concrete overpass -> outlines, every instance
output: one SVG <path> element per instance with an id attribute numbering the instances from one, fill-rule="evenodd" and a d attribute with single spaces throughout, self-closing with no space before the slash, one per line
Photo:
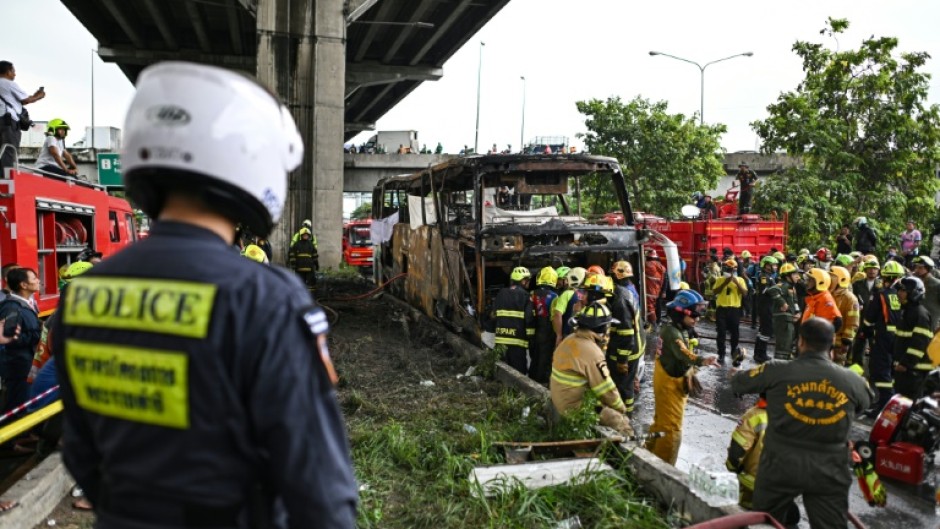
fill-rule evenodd
<path id="1" fill-rule="evenodd" d="M 117 64 L 132 82 L 146 65 L 165 60 L 184 60 L 217 65 L 254 75 L 290 107 L 307 145 L 302 166 L 290 176 L 287 203 L 281 224 L 271 238 L 277 253 L 283 260 L 291 231 L 305 218 L 312 218 L 319 240 L 321 263 L 326 267 L 340 263 L 343 175 L 343 142 L 363 130 L 373 129 L 376 121 L 424 81 L 440 79 L 444 63 L 510 0 L 60 0 L 98 40 L 98 54 L 103 60 Z"/>

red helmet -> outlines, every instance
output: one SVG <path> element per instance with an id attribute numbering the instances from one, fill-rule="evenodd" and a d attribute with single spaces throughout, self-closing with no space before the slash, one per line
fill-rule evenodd
<path id="1" fill-rule="evenodd" d="M 602 276 L 605 276 L 605 272 L 604 272 L 603 268 L 598 265 L 593 265 L 589 267 L 588 267 L 586 271 L 586 272 L 590 274 L 594 274 Z"/>
<path id="2" fill-rule="evenodd" d="M 647 258 L 650 259 L 658 259 L 658 252 L 657 254 L 656 250 L 650 250 L 647 254 Z"/>
<path id="3" fill-rule="evenodd" d="M 816 256 L 819 261 L 826 261 L 830 260 L 828 258 L 830 254 L 830 252 L 827 248 L 823 247 L 816 252 Z"/>

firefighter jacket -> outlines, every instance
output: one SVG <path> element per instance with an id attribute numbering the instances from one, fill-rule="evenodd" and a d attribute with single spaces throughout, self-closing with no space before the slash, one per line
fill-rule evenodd
<path id="1" fill-rule="evenodd" d="M 731 387 L 734 394 L 766 393 L 768 424 L 764 442 L 765 452 L 795 451 L 808 459 L 827 454 L 840 458 L 845 458 L 843 468 L 848 468 L 848 451 L 846 447 L 852 421 L 857 415 L 869 407 L 871 398 L 866 382 L 855 373 L 832 362 L 827 351 L 802 351 L 794 361 L 772 361 L 733 375 Z"/>
<path id="2" fill-rule="evenodd" d="M 71 282 L 58 309 L 59 316 L 51 330 L 64 410 L 64 462 L 98 512 L 97 527 L 193 527 L 208 516 L 220 527 L 240 527 L 234 519 L 255 515 L 249 507 L 253 499 L 276 516 L 286 515 L 290 528 L 353 528 L 356 518 L 357 492 L 344 425 L 334 389 L 335 376 L 326 346 L 327 323 L 324 311 L 313 302 L 302 282 L 291 272 L 245 259 L 213 232 L 184 223 L 158 221 L 147 238 L 119 252 Z"/>
<path id="3" fill-rule="evenodd" d="M 604 354 L 596 342 L 596 334 L 586 329 L 578 329 L 562 341 L 554 352 L 550 385 L 551 399 L 556 409 L 563 414 L 581 406 L 585 391 L 590 389 L 604 406 L 623 413 L 626 409 L 609 371 Z"/>
<path id="4" fill-rule="evenodd" d="M 930 330 L 935 331 L 940 323 L 940 279 L 929 273 L 922 279 L 925 286 L 925 296 L 921 303 L 927 310 L 930 316 Z"/>
<path id="5" fill-rule="evenodd" d="M 812 317 L 818 317 L 826 320 L 833 324 L 834 327 L 839 328 L 839 323 L 837 320 L 842 320 L 842 315 L 837 306 L 832 294 L 828 291 L 818 292 L 808 295 L 805 300 L 806 306 L 801 321 L 805 321 Z"/>
<path id="6" fill-rule="evenodd" d="M 655 259 L 647 259 L 645 263 L 645 269 L 646 303 L 648 313 L 655 314 L 656 301 L 659 297 L 663 287 L 666 270 L 662 263 Z"/>
<path id="7" fill-rule="evenodd" d="M 528 348 L 529 340 L 535 333 L 535 316 L 530 297 L 525 288 L 520 285 L 513 285 L 502 289 L 496 295 L 493 307 L 495 314 L 496 327 L 495 332 L 495 344 Z"/>
<path id="8" fill-rule="evenodd" d="M 659 360 L 666 374 L 674 378 L 683 377 L 692 366 L 702 366 L 704 359 L 693 352 L 689 344 L 689 334 L 688 330 L 680 329 L 673 321 L 668 321 L 661 327 L 660 336 L 662 343 L 662 350 Z"/>
<path id="9" fill-rule="evenodd" d="M 853 341 L 860 325 L 860 308 L 857 297 L 848 288 L 836 288 L 832 293 L 837 308 L 842 317 L 842 324 L 840 328 L 836 329 L 835 340 L 836 345 L 848 344 Z"/>
<path id="10" fill-rule="evenodd" d="M 882 282 L 881 278 L 875 278 L 872 283 L 871 287 L 869 287 L 867 278 L 863 278 L 852 283 L 852 288 L 853 292 L 856 296 L 862 311 L 873 297 L 882 287 Z"/>
<path id="11" fill-rule="evenodd" d="M 620 322 L 611 328 L 611 335 L 607 350 L 608 358 L 621 364 L 626 363 L 639 357 L 636 336 L 638 325 L 638 313 L 632 301 L 630 292 L 627 287 L 617 284 L 614 288 L 613 296 L 606 302 L 610 309 L 612 317 Z"/>
<path id="12" fill-rule="evenodd" d="M 767 403 L 765 399 L 759 399 L 755 406 L 749 409 L 740 419 L 732 435 L 732 440 L 729 446 L 726 467 L 730 471 L 738 474 L 740 484 L 749 490 L 753 491 L 765 435 L 768 423 L 768 418 L 766 409 Z"/>
<path id="13" fill-rule="evenodd" d="M 897 328 L 897 323 L 901 317 L 901 305 L 897 295 L 897 290 L 891 286 L 881 289 L 873 294 L 870 301 L 863 310 L 862 324 L 860 328 L 866 336 L 881 339 L 894 340 Z"/>
<path id="14" fill-rule="evenodd" d="M 300 239 L 290 247 L 289 254 L 289 264 L 290 268 L 298 272 L 311 272 L 317 270 L 318 266 L 318 255 L 317 250 L 312 240 Z"/>
<path id="15" fill-rule="evenodd" d="M 784 280 L 766 290 L 766 294 L 770 299 L 772 307 L 772 313 L 774 318 L 783 317 L 790 322 L 794 322 L 794 319 L 800 312 L 801 307 L 797 297 L 796 287 L 787 280 Z"/>
<path id="16" fill-rule="evenodd" d="M 770 298 L 767 291 L 772 287 L 777 284 L 777 276 L 773 273 L 768 273 L 762 270 L 759 270 L 757 278 L 755 280 L 755 293 L 757 297 L 758 310 L 769 314 L 772 308 Z"/>
<path id="17" fill-rule="evenodd" d="M 919 371 L 926 373 L 933 368 L 930 360 L 926 355 L 927 347 L 934 335 L 929 329 L 930 317 L 925 307 L 918 302 L 909 301 L 903 305 L 900 319 L 897 324 L 894 354 L 895 362 L 905 366 L 909 371 Z"/>

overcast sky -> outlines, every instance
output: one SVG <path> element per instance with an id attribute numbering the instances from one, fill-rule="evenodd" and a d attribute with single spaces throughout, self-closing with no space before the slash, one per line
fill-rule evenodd
<path id="1" fill-rule="evenodd" d="M 940 56 L 940 2 L 933 0 L 791 0 L 786 2 L 662 0 L 655 2 L 617 0 L 513 0 L 444 65 L 443 79 L 425 83 L 377 122 L 377 130 L 418 130 L 419 140 L 432 148 L 440 141 L 447 152 L 456 152 L 465 145 L 473 146 L 480 44 L 483 40 L 479 149 L 510 144 L 517 150 L 520 141 L 524 75 L 526 79 L 525 142 L 536 136 L 560 135 L 572 138 L 584 130 L 584 118 L 575 109 L 575 101 L 616 96 L 628 100 L 637 95 L 668 102 L 670 111 L 690 115 L 699 110 L 699 71 L 695 66 L 664 57 L 649 57 L 650 49 L 703 63 L 750 50 L 754 55 L 711 65 L 705 71 L 704 119 L 728 125 L 721 145 L 730 152 L 756 149 L 758 140 L 748 123 L 766 116 L 766 107 L 783 91 L 794 89 L 802 77 L 801 64 L 790 48 L 797 39 L 821 42 L 830 47 L 855 48 L 870 35 L 899 37 L 901 51 L 926 51 L 933 56 L 925 70 L 935 76 L 929 102 L 940 102 L 936 81 Z M 28 93 L 44 85 L 48 97 L 30 108 L 33 119 L 63 118 L 73 126 L 72 141 L 80 139 L 84 127 L 90 123 L 92 50 L 98 43 L 58 0 L 2 0 L 5 24 L 0 37 L 1 58 L 17 65 L 17 81 Z M 118 69 L 94 57 L 96 125 L 120 126 L 134 89 Z M 848 18 L 852 26 L 838 41 L 819 34 L 828 16 Z M 372 133 L 363 133 L 354 140 L 361 143 Z"/>

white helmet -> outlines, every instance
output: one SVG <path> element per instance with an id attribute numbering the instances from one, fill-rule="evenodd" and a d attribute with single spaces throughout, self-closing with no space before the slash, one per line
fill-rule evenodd
<path id="1" fill-rule="evenodd" d="M 183 62 L 164 62 L 147 68 L 138 76 L 137 91 L 126 116 L 122 157 L 123 175 L 128 196 L 149 216 L 156 218 L 163 206 L 167 189 L 182 189 L 192 192 L 230 219 L 243 224 L 258 236 L 267 236 L 281 216 L 287 192 L 287 174 L 301 163 L 303 155 L 302 139 L 290 113 L 266 88 L 247 76 L 217 67 Z"/>

